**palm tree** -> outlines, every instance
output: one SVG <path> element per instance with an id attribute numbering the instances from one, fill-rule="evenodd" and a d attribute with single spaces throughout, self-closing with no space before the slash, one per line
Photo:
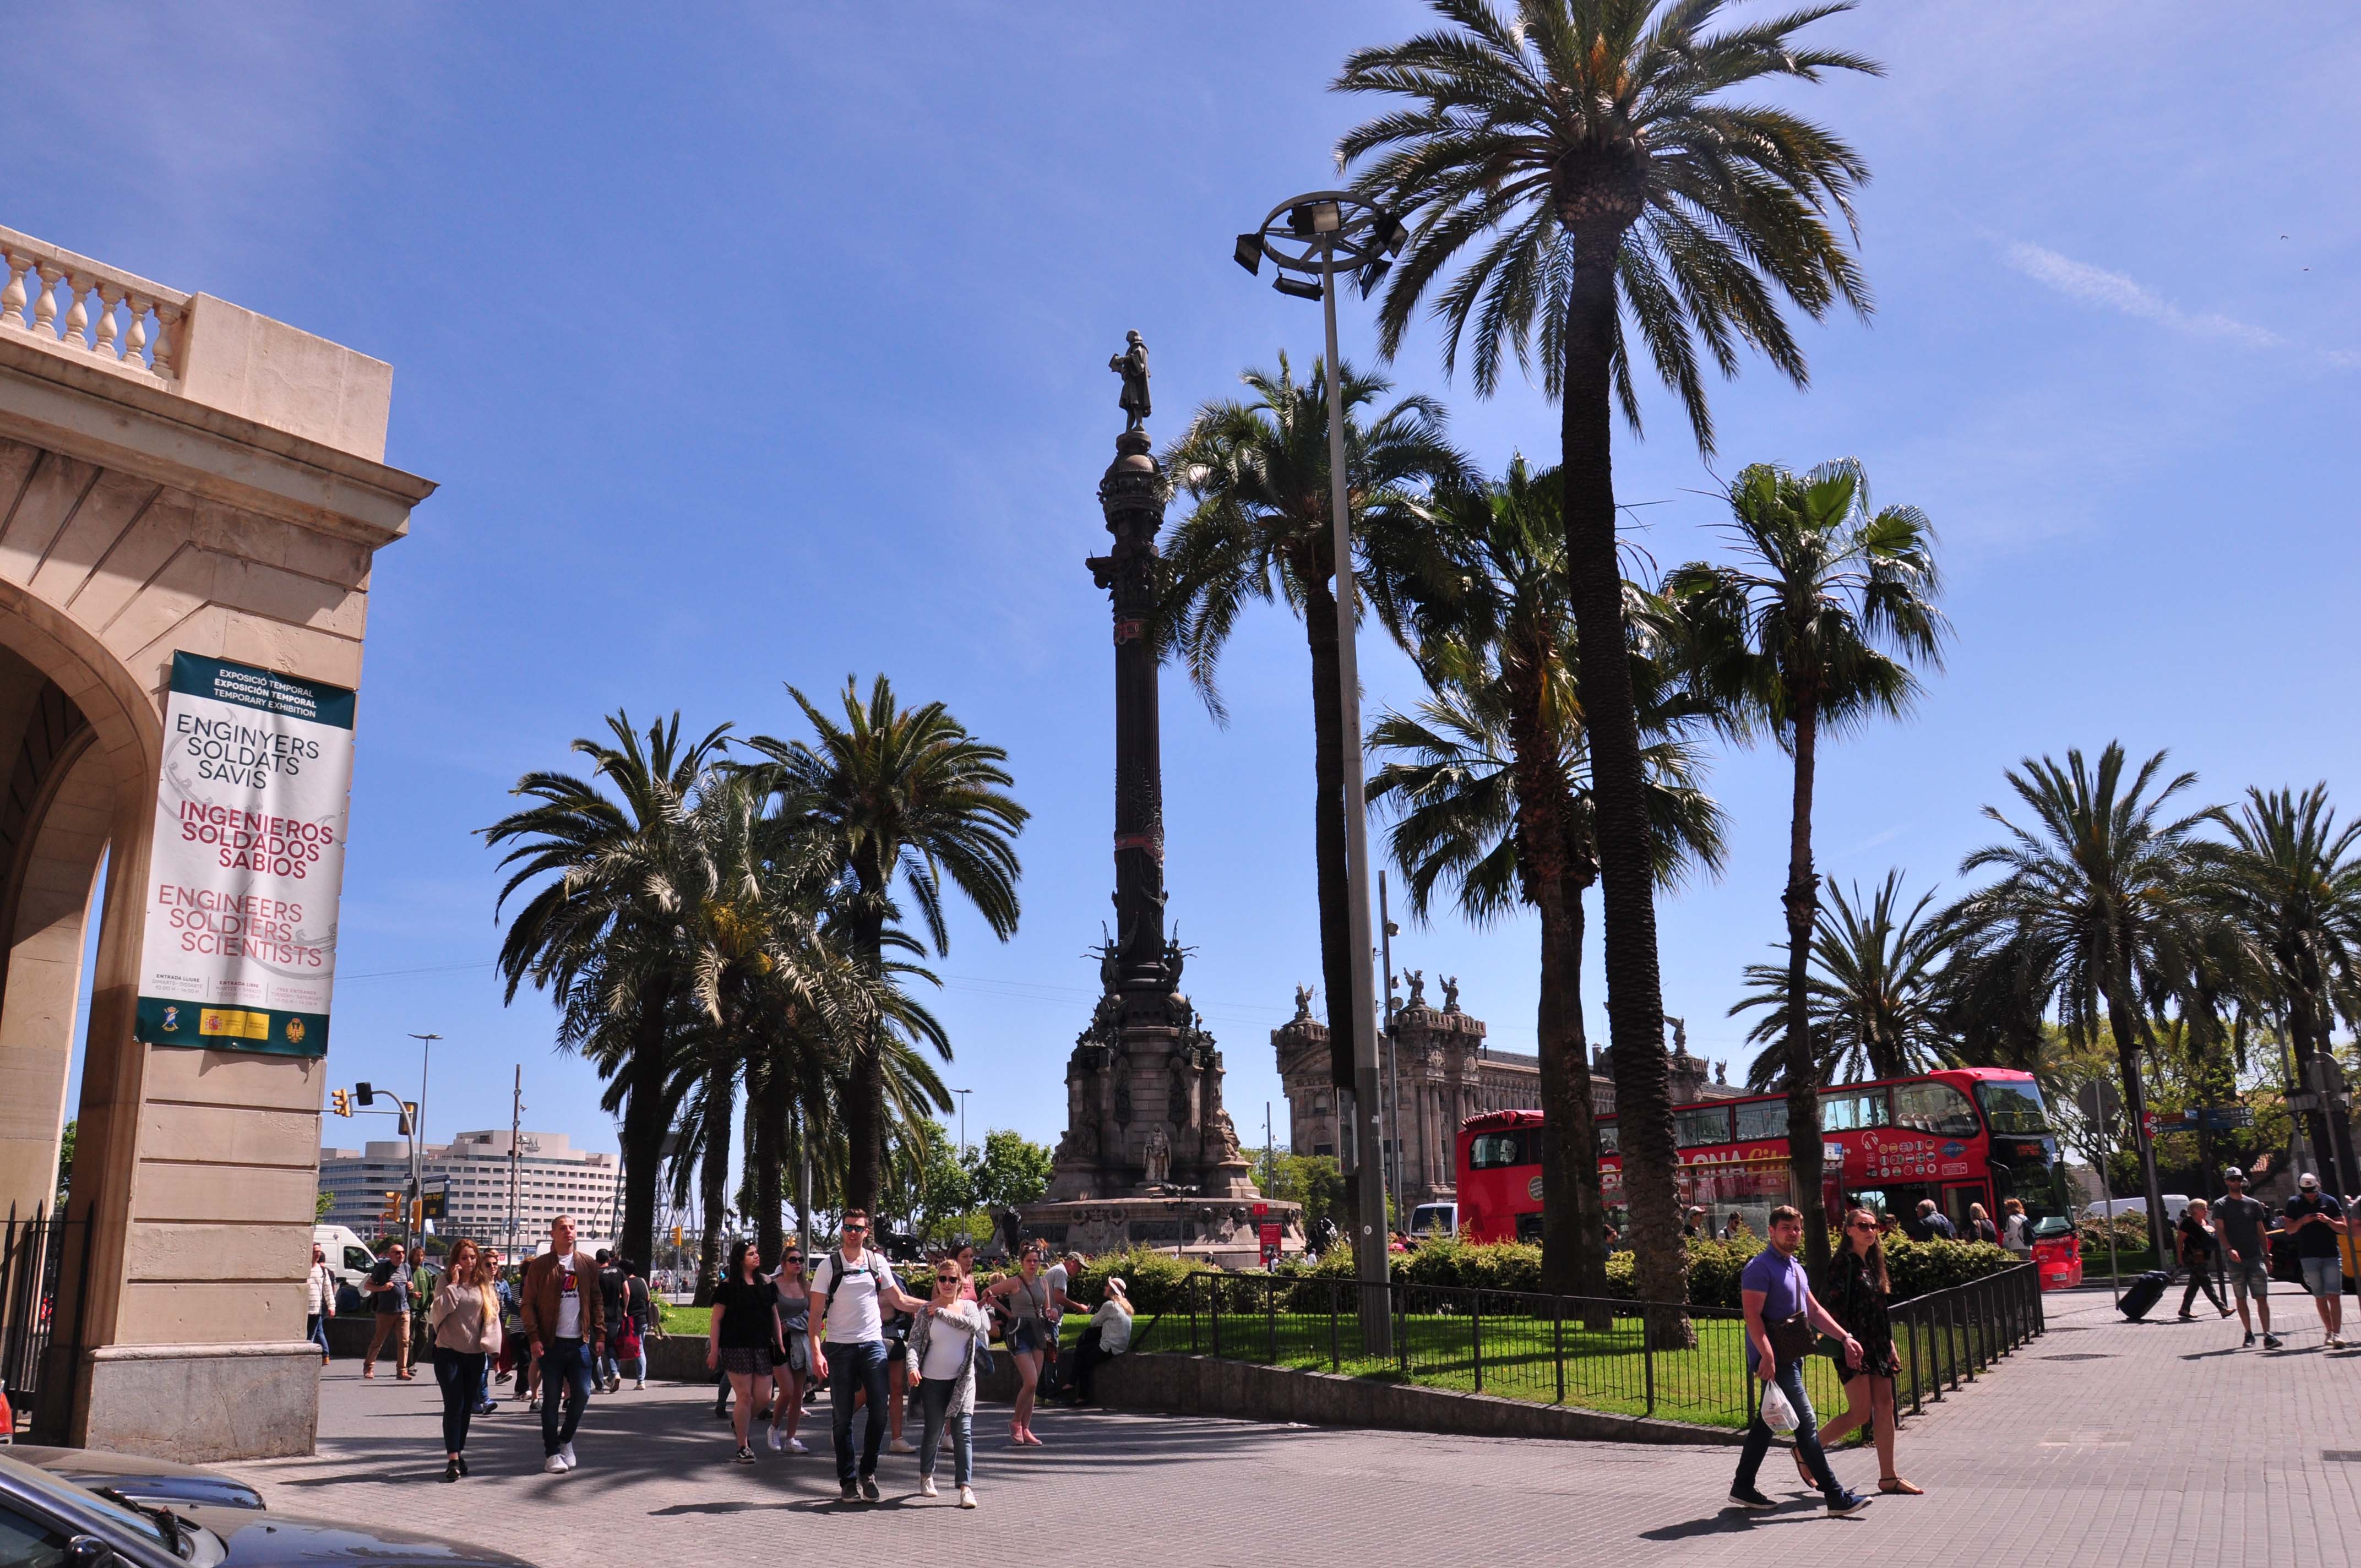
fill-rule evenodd
<path id="1" fill-rule="evenodd" d="M 1818 905 L 1811 842 L 1817 740 L 1878 716 L 1904 713 L 1920 688 L 1908 661 L 1938 664 L 1945 623 L 1933 603 L 1938 586 L 1930 521 L 1913 506 L 1872 507 L 1867 476 L 1857 460 L 1822 464 L 1801 477 L 1768 464 L 1742 469 L 1730 491 L 1738 565 L 1689 564 L 1673 572 L 1665 582 L 1696 680 L 1735 735 L 1767 729 L 1793 758 L 1790 854 L 1783 899 L 1787 936 L 1786 1085 L 1793 1183 L 1805 1219 L 1807 1259 L 1815 1268 L 1825 1262 L 1828 1234 L 1821 1201 L 1821 1146 L 1808 970 Z"/>
<path id="2" fill-rule="evenodd" d="M 1938 918 L 1927 918 L 1931 890 L 1904 911 L 1901 872 L 1894 870 L 1865 902 L 1857 883 L 1850 899 L 1831 882 L 1828 905 L 1817 910 L 1806 994 L 1815 1085 L 1902 1077 L 1957 1061 L 1940 983 L 1949 932 Z M 1751 992 L 1730 1009 L 1730 1016 L 1760 1010 L 1746 1040 L 1764 1047 L 1751 1065 L 1748 1088 L 1761 1093 L 1781 1086 L 1791 1074 L 1790 975 L 1784 964 L 1750 964 L 1744 972 Z"/>
<path id="3" fill-rule="evenodd" d="M 1314 835 L 1317 903 L 1334 1085 L 1350 1089 L 1356 1036 L 1366 1022 L 1353 1018 L 1344 787 L 1342 699 L 1329 473 L 1327 366 L 1315 359 L 1310 379 L 1298 383 L 1282 352 L 1277 375 L 1253 368 L 1240 378 L 1254 397 L 1203 404 L 1163 460 L 1191 505 L 1170 528 L 1163 547 L 1168 579 L 1159 640 L 1183 660 L 1195 687 L 1218 723 L 1226 718 L 1217 682 L 1218 662 L 1246 600 L 1283 601 L 1302 619 L 1310 655 L 1315 748 Z M 1378 562 L 1363 564 L 1362 583 L 1381 617 L 1394 613 L 1386 587 L 1420 546 L 1426 520 L 1425 493 L 1437 482 L 1458 475 L 1464 461 L 1443 439 L 1444 411 L 1432 399 L 1410 395 L 1367 422 L 1357 416 L 1391 389 L 1383 378 L 1356 374 L 1348 365 L 1341 369 L 1348 504 L 1356 542 Z"/>
<path id="4" fill-rule="evenodd" d="M 1865 57 L 1798 45 L 1797 31 L 1848 6 L 1824 4 L 1707 36 L 1720 0 L 1520 0 L 1510 20 L 1483 0 L 1432 0 L 1444 28 L 1347 57 L 1334 87 L 1411 101 L 1347 132 L 1337 147 L 1340 165 L 1367 159 L 1359 188 L 1408 221 L 1413 232 L 1381 302 L 1379 346 L 1390 357 L 1424 299 L 1444 322 L 1447 367 L 1473 324 L 1474 381 L 1480 396 L 1496 389 L 1504 343 L 1528 368 L 1537 323 L 1544 394 L 1559 400 L 1566 561 L 1596 793 L 1609 1021 L 1622 1147 L 1651 1168 L 1673 1159 L 1642 741 L 1631 677 L 1611 469 L 1613 406 L 1640 424 L 1627 331 L 1637 331 L 1662 378 L 1679 394 L 1700 448 L 1714 445 L 1698 349 L 1728 376 L 1749 345 L 1800 386 L 1807 373 L 1779 299 L 1817 320 L 1840 302 L 1866 313 L 1868 289 L 1830 215 L 1850 225 L 1852 191 L 1868 177 L 1863 160 L 1839 138 L 1781 106 L 1728 101 L 1731 91 L 1785 77 L 1816 82 L 1828 71 L 1879 71 Z M 1634 1222 L 1653 1226 L 1653 1194 Z"/>
<path id="5" fill-rule="evenodd" d="M 1984 814 L 2006 830 L 2007 839 L 1971 853 L 1962 863 L 1962 874 L 1991 867 L 2002 872 L 2000 881 L 1963 899 L 1957 916 L 1971 931 L 1998 931 L 2023 944 L 2021 959 L 2044 994 L 2056 996 L 2061 1024 L 2076 1047 L 2088 1047 L 2104 1026 L 2116 1052 L 2127 1119 L 2139 1149 L 2148 1214 L 2163 1213 L 2152 1144 L 2143 1130 L 2147 1102 L 2140 1049 L 2154 1046 L 2147 1015 L 2167 1000 L 2200 891 L 2192 871 L 2192 836 L 2209 814 L 2166 818 L 2165 806 L 2196 782 L 2187 772 L 2158 784 L 2166 753 L 2154 753 L 2126 781 L 2121 743 L 2109 742 L 2093 770 L 2079 750 L 2070 751 L 2066 764 L 2028 758 L 2005 777 L 2034 818 L 2023 828 L 1989 805 Z"/>
<path id="6" fill-rule="evenodd" d="M 1404 582 L 1406 624 L 1417 631 L 1416 656 L 1433 693 L 1413 718 L 1389 712 L 1371 729 L 1371 750 L 1397 755 L 1372 777 L 1369 798 L 1397 803 L 1390 849 L 1407 878 L 1411 913 L 1426 919 L 1438 883 L 1455 881 L 1463 915 L 1483 926 L 1523 904 L 1537 911 L 1543 933 L 1536 1025 L 1543 1110 L 1558 1135 L 1543 1142 L 1543 1270 L 1547 1289 L 1588 1298 L 1604 1289 L 1604 1227 L 1588 1053 L 1581 1015 L 1582 896 L 1597 877 L 1589 765 L 1575 681 L 1554 475 L 1533 476 L 1520 460 L 1499 485 L 1453 487 L 1437 497 L 1437 549 L 1456 567 L 1442 582 Z M 1640 651 L 1641 687 L 1652 695 L 1649 802 L 1667 880 L 1689 864 L 1719 865 L 1721 813 L 1695 784 L 1695 760 L 1680 738 L 1687 710 L 1662 692 L 1661 674 Z M 1633 1226 L 1638 1266 L 1652 1276 L 1652 1299 L 1680 1285 L 1677 1227 L 1667 1213 L 1663 1230 Z M 1635 1172 L 1626 1190 L 1675 1189 L 1669 1165 L 1653 1179 Z"/>
<path id="7" fill-rule="evenodd" d="M 806 821 L 827 846 L 837 873 L 851 882 L 842 914 L 853 959 L 881 983 L 887 975 L 888 927 L 897 918 L 892 894 L 897 881 L 907 892 L 935 953 L 949 950 L 943 905 L 945 880 L 969 901 L 995 936 L 1005 941 L 1017 927 L 1019 863 L 1013 843 L 1030 814 L 1009 795 L 1005 751 L 975 740 L 939 702 L 905 709 L 882 674 L 863 704 L 851 676 L 841 693 L 842 721 L 831 719 L 793 685 L 787 689 L 814 730 L 812 741 L 754 737 L 748 745 L 770 760 L 758 782 L 777 796 L 775 810 L 783 819 Z M 852 1047 L 841 1113 L 849 1145 L 845 1195 L 848 1205 L 873 1209 L 883 1185 L 889 1029 L 882 1017 Z"/>
<path id="8" fill-rule="evenodd" d="M 2361 1027 L 2361 821 L 2339 826 L 2323 783 L 2301 793 L 2251 788 L 2236 813 L 2218 808 L 2213 815 L 2230 837 L 2226 845 L 2199 847 L 2207 903 L 2246 936 L 2263 970 L 2262 1000 L 2284 1020 L 2302 1090 L 2315 1091 L 2313 1060 L 2327 1053 L 2335 1019 Z M 2342 1191 L 2361 1190 L 2348 1125 L 2317 1102 L 2306 1118 L 2307 1136 L 2324 1159 L 2333 1154 Z"/>
<path id="9" fill-rule="evenodd" d="M 678 936 L 679 906 L 673 882 L 696 785 L 723 745 L 727 724 L 684 744 L 677 713 L 641 734 L 620 710 L 606 719 L 614 744 L 577 738 L 571 748 L 593 760 L 589 779 L 555 772 L 528 773 L 511 791 L 536 802 L 482 830 L 489 845 L 514 844 L 499 864 L 517 868 L 500 892 L 495 915 L 526 883 L 548 877 L 510 921 L 498 960 L 509 1003 L 523 982 L 552 992 L 561 1010 L 560 1047 L 578 1049 L 620 1091 L 625 1194 L 623 1254 L 645 1265 L 653 1256 L 661 1146 L 672 1119 L 670 1015 L 682 984 Z"/>

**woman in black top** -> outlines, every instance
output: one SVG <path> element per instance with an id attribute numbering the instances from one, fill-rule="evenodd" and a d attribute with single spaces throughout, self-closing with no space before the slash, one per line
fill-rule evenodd
<path id="1" fill-rule="evenodd" d="M 708 1339 L 708 1367 L 726 1372 L 736 1398 L 731 1419 L 737 1442 L 736 1463 L 751 1464 L 755 1459 L 748 1442 L 749 1425 L 755 1410 L 768 1405 L 774 1359 L 785 1360 L 777 1287 L 761 1275 L 759 1255 L 751 1242 L 741 1240 L 733 1246 L 726 1273 L 715 1294 Z"/>
<path id="2" fill-rule="evenodd" d="M 1895 1466 L 1895 1409 L 1894 1379 L 1901 1369 L 1886 1313 L 1892 1288 L 1876 1216 L 1864 1209 L 1854 1209 L 1844 1217 L 1843 1245 L 1827 1265 L 1813 1292 L 1820 1303 L 1861 1343 L 1862 1354 L 1858 1368 L 1838 1356 L 1835 1368 L 1846 1393 L 1846 1410 L 1819 1428 L 1822 1450 L 1832 1453 L 1834 1442 L 1869 1422 L 1880 1461 L 1880 1492 L 1918 1495 L 1924 1490 L 1898 1475 Z"/>
<path id="3" fill-rule="evenodd" d="M 2177 1243 L 2180 1265 L 2189 1271 L 2189 1280 L 2179 1314 L 2180 1321 L 2193 1321 L 2193 1300 L 2201 1288 L 2224 1319 L 2230 1315 L 2231 1308 L 2224 1301 L 2214 1278 L 2219 1241 L 2210 1220 L 2210 1206 L 2205 1199 L 2192 1199 L 2177 1227 Z"/>

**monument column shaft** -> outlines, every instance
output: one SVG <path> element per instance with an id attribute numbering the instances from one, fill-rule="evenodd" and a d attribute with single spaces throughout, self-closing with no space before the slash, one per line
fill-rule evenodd
<path id="1" fill-rule="evenodd" d="M 1119 959 L 1125 985 L 1155 983 L 1162 978 L 1164 896 L 1160 768 L 1160 719 L 1157 661 L 1147 631 L 1155 608 L 1159 511 L 1110 505 L 1108 525 L 1116 534 L 1111 597 L 1114 626 L 1116 751 L 1114 846 Z"/>

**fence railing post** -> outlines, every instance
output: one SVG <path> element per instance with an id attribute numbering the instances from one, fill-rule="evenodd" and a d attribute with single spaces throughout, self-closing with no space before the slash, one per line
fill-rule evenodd
<path id="1" fill-rule="evenodd" d="M 1269 1365 L 1279 1364 L 1278 1346 L 1278 1315 L 1277 1310 L 1278 1281 L 1273 1278 L 1261 1282 L 1265 1292 L 1268 1328 L 1268 1342 Z"/>
<path id="2" fill-rule="evenodd" d="M 1332 1279 L 1328 1283 L 1328 1333 L 1331 1356 L 1332 1372 L 1341 1372 L 1341 1364 L 1338 1334 L 1337 1282 Z"/>
<path id="3" fill-rule="evenodd" d="M 1483 1387 L 1483 1365 L 1481 1289 L 1471 1292 L 1472 1299 L 1470 1316 L 1475 1391 L 1481 1393 Z"/>
<path id="4" fill-rule="evenodd" d="M 1565 1405 L 1566 1398 L 1566 1383 L 1564 1338 L 1565 1298 L 1554 1297 L 1554 1325 L 1553 1335 L 1556 1404 Z"/>
<path id="5" fill-rule="evenodd" d="M 1926 1337 L 1916 1320 L 1922 1315 L 1914 1308 L 1905 1323 L 1905 1332 L 1909 1351 L 1909 1368 L 1911 1390 L 1911 1413 L 1915 1416 L 1923 1413 L 1923 1387 L 1920 1372 L 1920 1359 Z"/>
<path id="6" fill-rule="evenodd" d="M 1400 1372 L 1406 1380 L 1410 1373 L 1410 1347 L 1409 1322 L 1411 1312 L 1409 1287 L 1397 1280 L 1389 1282 L 1385 1288 L 1389 1295 L 1385 1309 L 1395 1315 L 1395 1340 Z"/>
<path id="7" fill-rule="evenodd" d="M 1211 1342 L 1211 1354 L 1218 1359 L 1222 1355 L 1221 1323 L 1223 1289 L 1218 1277 L 1211 1274 L 1197 1277 L 1206 1279 L 1209 1303 L 1209 1328 Z"/>
<path id="8" fill-rule="evenodd" d="M 1643 1305 L 1640 1312 L 1642 1334 L 1644 1386 L 1644 1414 L 1653 1417 L 1656 1404 L 1656 1387 L 1653 1349 L 1653 1316 Z"/>
<path id="9" fill-rule="evenodd" d="M 1184 1278 L 1184 1294 L 1187 1303 L 1190 1325 L 1190 1351 L 1192 1355 L 1200 1354 L 1200 1345 L 1198 1332 L 1198 1282 L 1203 1276 L 1191 1274 Z"/>

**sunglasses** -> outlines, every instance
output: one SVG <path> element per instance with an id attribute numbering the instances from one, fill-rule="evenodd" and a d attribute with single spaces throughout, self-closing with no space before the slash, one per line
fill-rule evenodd
<path id="1" fill-rule="evenodd" d="M 1873 1231 L 1877 1228 L 1873 1222 L 1857 1221 L 1850 1223 L 1848 1228 L 1852 1230 L 1862 1231 Z"/>
<path id="2" fill-rule="evenodd" d="M 782 1259 L 783 1264 L 800 1265 L 803 1261 L 801 1255 L 788 1255 Z"/>
<path id="3" fill-rule="evenodd" d="M 840 1226 L 841 1230 L 847 1233 L 857 1233 L 865 1232 L 868 1228 L 865 1223 L 851 1223 Z"/>

